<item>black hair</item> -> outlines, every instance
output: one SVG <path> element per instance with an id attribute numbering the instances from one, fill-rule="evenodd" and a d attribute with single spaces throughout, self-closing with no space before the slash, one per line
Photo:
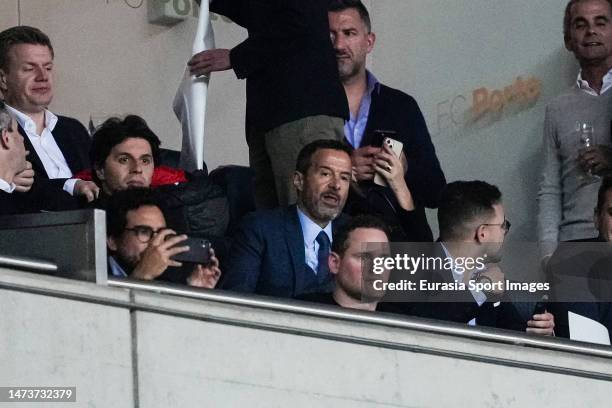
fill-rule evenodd
<path id="1" fill-rule="evenodd" d="M 113 117 L 106 120 L 103 124 L 98 127 L 94 133 L 90 153 L 90 160 L 94 168 L 92 172 L 93 180 L 99 185 L 101 184 L 95 170 L 103 168 L 106 160 L 115 146 L 122 143 L 127 139 L 132 138 L 140 138 L 146 140 L 150 145 L 155 166 L 158 166 L 160 155 L 160 140 L 148 126 L 144 119 L 136 115 L 128 115 L 123 120 L 117 117 Z"/>
<path id="2" fill-rule="evenodd" d="M 296 166 L 296 170 L 304 175 L 307 173 L 312 163 L 312 157 L 318 150 L 329 149 L 346 152 L 350 158 L 351 150 L 346 144 L 336 140 L 321 139 L 312 142 L 304 146 L 301 150 L 298 155 Z"/>
<path id="3" fill-rule="evenodd" d="M 477 181 L 456 181 L 448 184 L 441 192 L 439 200 L 438 217 L 440 236 L 441 240 L 451 240 L 464 238 L 466 231 L 467 224 L 478 217 L 491 216 L 494 212 L 493 205 L 501 203 L 501 191 L 495 186 L 485 182 L 476 180 Z"/>
<path id="4" fill-rule="evenodd" d="M 349 9 L 356 9 L 358 12 L 362 21 L 363 21 L 367 28 L 370 33 L 372 28 L 371 19 L 369 13 L 367 9 L 361 0 L 330 0 L 328 11 L 333 12 L 340 12 Z"/>
<path id="5" fill-rule="evenodd" d="M 350 245 L 349 238 L 350 233 L 359 228 L 370 228 L 379 230 L 385 233 L 387 240 L 390 240 L 390 230 L 386 223 L 377 217 L 370 215 L 359 215 L 351 219 L 339 229 L 334 238 L 332 245 L 332 251 L 342 256 Z"/>
<path id="6" fill-rule="evenodd" d="M 151 190 L 147 188 L 134 188 L 120 191 L 109 197 L 106 209 L 106 220 L 107 236 L 117 238 L 122 234 L 126 227 L 127 223 L 127 212 L 146 206 L 152 206 L 159 207 Z"/>
<path id="7" fill-rule="evenodd" d="M 53 58 L 54 52 L 49 37 L 37 28 L 21 25 L 23 26 L 15 26 L 0 32 L 0 68 L 6 72 L 8 71 L 9 63 L 9 51 L 14 45 L 25 44 L 42 45 L 48 47 Z"/>

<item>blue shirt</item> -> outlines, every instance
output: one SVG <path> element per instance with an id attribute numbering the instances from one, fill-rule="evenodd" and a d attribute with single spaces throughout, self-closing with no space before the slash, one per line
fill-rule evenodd
<path id="1" fill-rule="evenodd" d="M 372 92 L 379 87 L 379 83 L 375 76 L 366 70 L 367 90 L 362 99 L 357 117 L 350 114 L 350 120 L 345 123 L 344 129 L 344 133 L 347 140 L 354 148 L 359 148 L 364 135 L 368 120 L 372 97 Z"/>
<path id="2" fill-rule="evenodd" d="M 318 267 L 318 255 L 319 245 L 316 239 L 321 231 L 325 232 L 330 240 L 330 244 L 332 241 L 332 222 L 329 222 L 325 228 L 323 229 L 309 218 L 298 206 L 297 208 L 298 216 L 302 229 L 304 241 L 305 255 L 305 262 L 316 274 Z"/>
<path id="3" fill-rule="evenodd" d="M 117 277 L 123 278 L 127 278 L 129 276 L 128 275 L 112 256 L 108 256 L 108 266 L 112 276 Z"/>

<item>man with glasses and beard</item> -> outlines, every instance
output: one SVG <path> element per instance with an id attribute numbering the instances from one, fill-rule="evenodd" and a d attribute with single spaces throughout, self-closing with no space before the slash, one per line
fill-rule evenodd
<path id="1" fill-rule="evenodd" d="M 175 231 L 167 228 L 164 216 L 148 189 L 135 188 L 116 192 L 109 200 L 107 210 L 107 244 L 109 252 L 109 276 L 138 279 L 148 281 L 157 279 L 170 267 L 181 267 L 181 263 L 172 259 L 173 256 L 189 251 L 189 247 L 184 245 L 187 235 L 177 235 Z M 218 261 L 211 248 L 210 253 L 210 261 L 207 265 L 195 264 L 186 282 L 191 286 L 210 288 L 214 288 L 221 274 Z"/>

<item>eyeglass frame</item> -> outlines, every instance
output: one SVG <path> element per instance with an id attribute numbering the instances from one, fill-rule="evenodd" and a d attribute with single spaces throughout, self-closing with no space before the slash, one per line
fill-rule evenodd
<path id="1" fill-rule="evenodd" d="M 133 233 L 137 237 L 138 241 L 144 244 L 148 244 L 153 238 L 157 234 L 168 227 L 165 227 L 157 229 L 153 229 L 152 227 L 145 225 L 137 225 L 130 228 L 124 228 L 124 231 L 128 231 Z M 146 233 L 149 237 L 145 240 L 141 239 L 141 233 Z"/>
<path id="2" fill-rule="evenodd" d="M 506 235 L 509 231 L 511 226 L 511 222 L 506 218 L 504 216 L 504 221 L 501 223 L 483 223 L 478 226 L 498 226 L 504 230 Z"/>

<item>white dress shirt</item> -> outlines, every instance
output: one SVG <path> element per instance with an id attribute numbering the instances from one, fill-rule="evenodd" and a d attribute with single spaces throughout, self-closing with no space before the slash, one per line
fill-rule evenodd
<path id="1" fill-rule="evenodd" d="M 68 179 L 64 185 L 63 189 L 73 195 L 75 185 L 78 180 L 72 178 L 72 173 L 63 154 L 53 136 L 52 132 L 58 122 L 58 117 L 48 110 L 45 110 L 45 126 L 41 134 L 38 136 L 35 122 L 27 115 L 6 104 L 7 109 L 15 118 L 18 123 L 24 130 L 28 138 L 41 161 L 50 180 L 51 179 Z"/>
<path id="2" fill-rule="evenodd" d="M 5 179 L 0 178 L 0 190 L 1 190 L 7 193 L 12 193 L 15 189 L 16 187 L 14 183 L 10 183 L 10 184 L 4 180 Z"/>

